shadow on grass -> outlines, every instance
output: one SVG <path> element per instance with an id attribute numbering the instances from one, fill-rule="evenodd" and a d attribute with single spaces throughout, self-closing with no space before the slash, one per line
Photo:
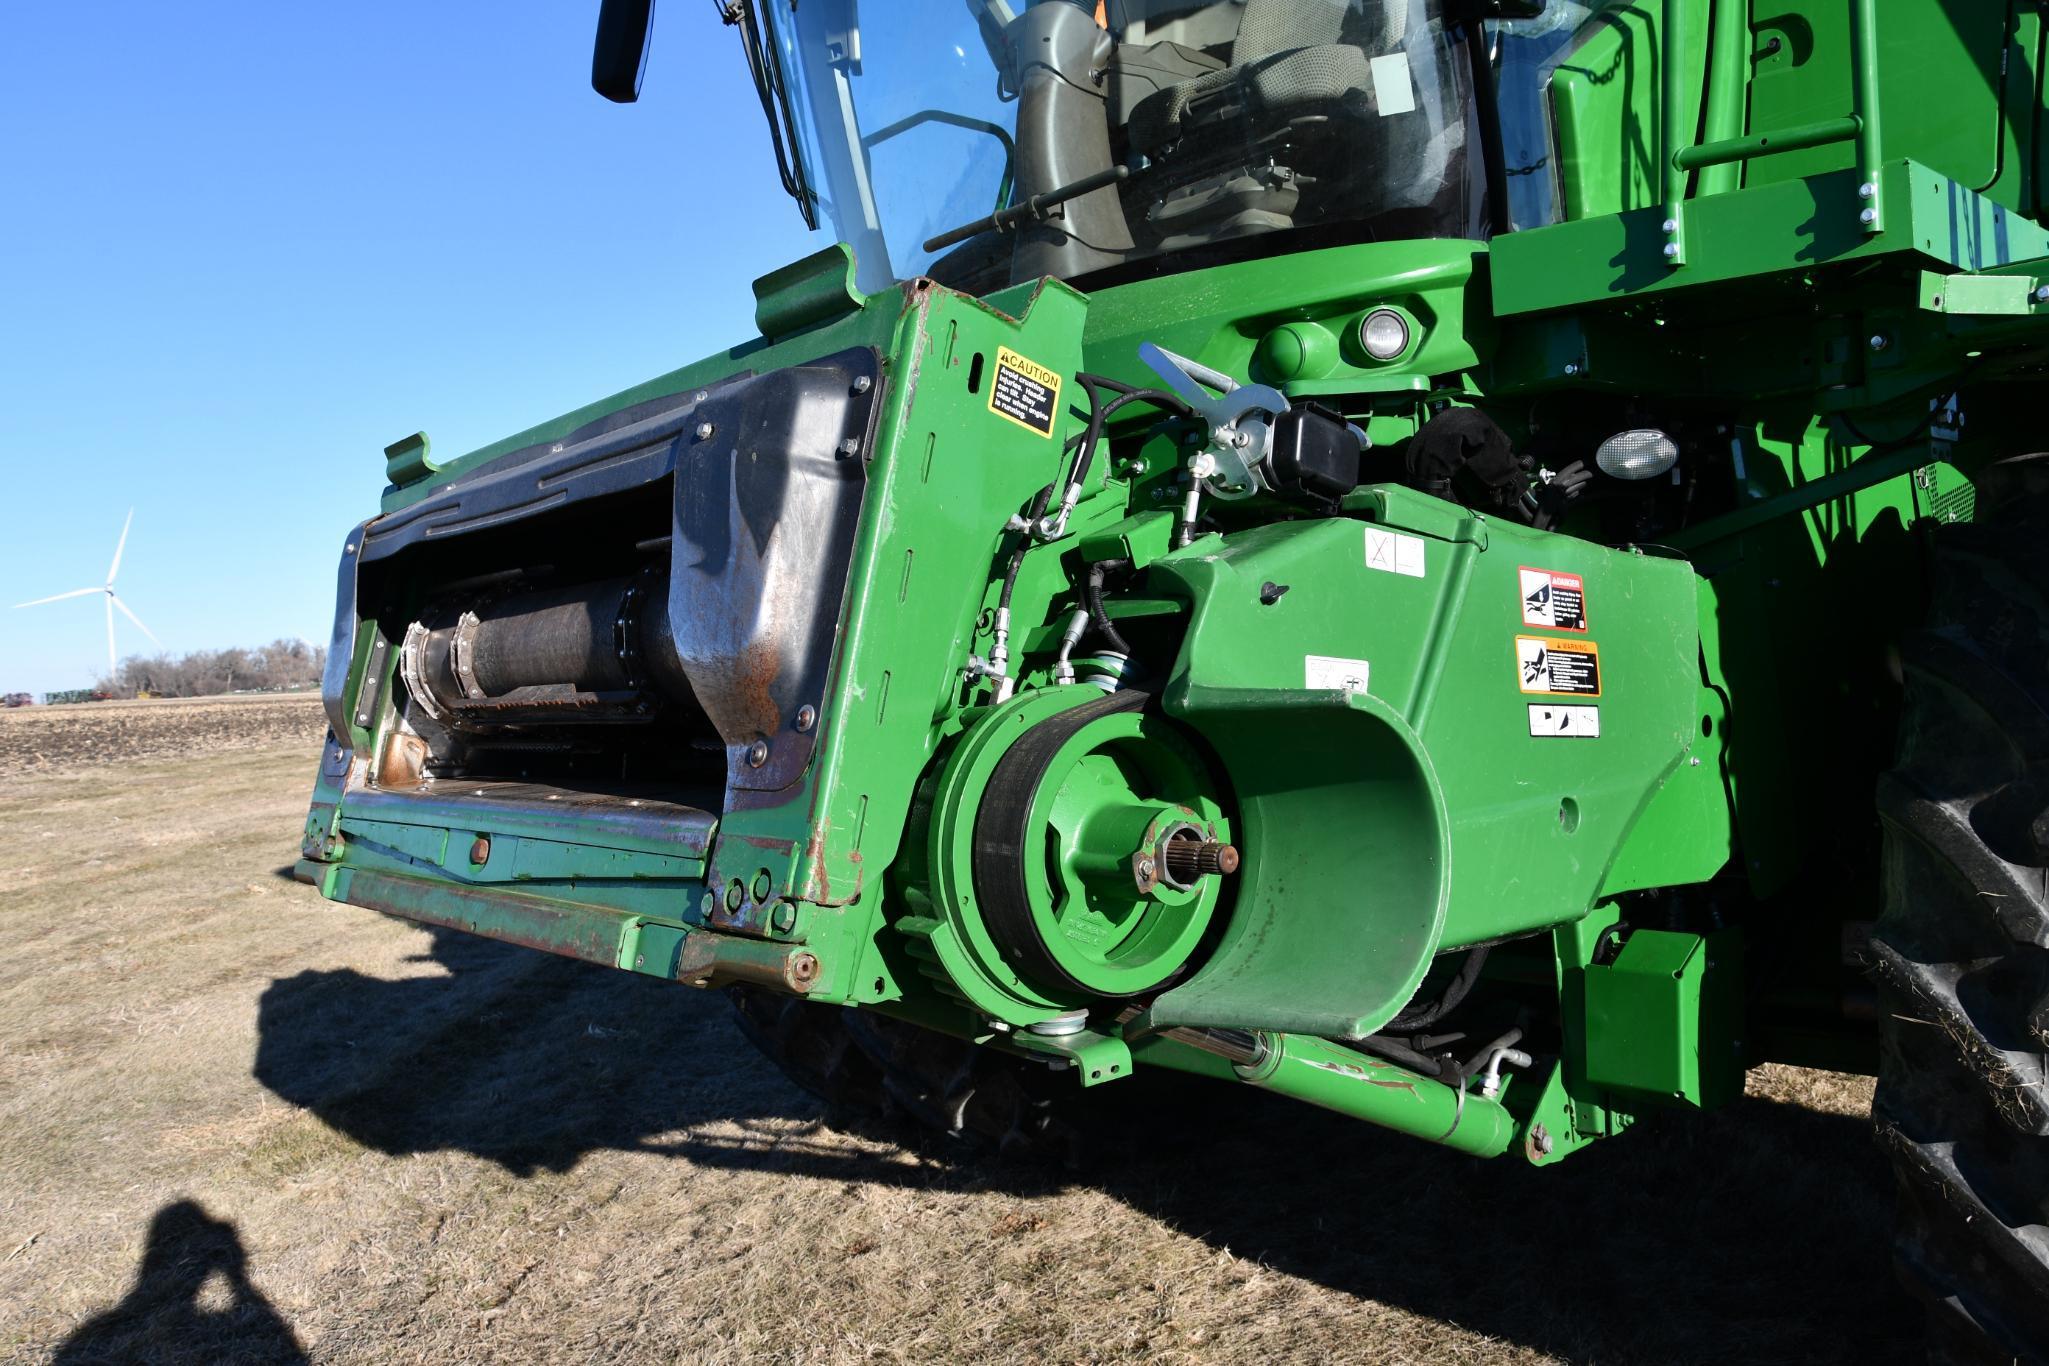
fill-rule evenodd
<path id="1" fill-rule="evenodd" d="M 196 1202 L 182 1199 L 164 1207 L 154 1216 L 134 1283 L 118 1305 L 80 1326 L 52 1355 L 53 1366 L 95 1366 L 99 1363 L 294 1363 L 309 1360 L 293 1332 L 248 1277 L 245 1251 L 233 1223 L 212 1217 Z M 201 1302 L 210 1279 L 220 1280 L 219 1304 Z"/>
<path id="2" fill-rule="evenodd" d="M 1510 1158 L 1482 1162 L 1258 1092 L 1191 1085 L 1144 1093 L 1143 1121 L 1092 1125 L 1092 1159 L 1076 1174 L 934 1151 L 919 1165 L 879 1159 L 819 1128 L 755 1142 L 690 1130 L 722 1121 L 821 1119 L 820 1108 L 751 1049 L 718 997 L 458 934 L 436 932 L 430 956 L 449 974 L 386 982 L 350 971 L 310 972 L 274 982 L 261 999 L 256 1078 L 362 1143 L 390 1154 L 461 1149 L 520 1173 L 565 1169 L 596 1149 L 654 1151 L 709 1165 L 945 1190 L 1001 1189 L 1028 1200 L 1080 1185 L 1103 1191 L 1180 1232 L 1293 1275 L 1573 1361 L 1904 1361 L 1918 1359 L 1918 1317 L 1895 1286 L 1888 1265 L 1889 1179 L 1861 1120 L 1753 1099 L 1706 1117 L 1670 1116 L 1539 1173 Z M 1144 1077 L 1088 1095 L 1127 1116 Z"/>

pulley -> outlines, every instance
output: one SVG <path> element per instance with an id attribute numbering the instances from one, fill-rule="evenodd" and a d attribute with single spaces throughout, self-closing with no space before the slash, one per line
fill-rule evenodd
<path id="1" fill-rule="evenodd" d="M 1070 707 L 1028 728 L 1004 751 L 981 794 L 973 824 L 972 879 L 981 918 L 1005 959 L 1032 983 L 1095 997 L 1125 997 L 1155 988 L 1181 971 L 1206 932 L 1228 876 L 1238 865 L 1203 759 L 1164 717 L 1146 711 L 1149 695 L 1128 689 Z"/>

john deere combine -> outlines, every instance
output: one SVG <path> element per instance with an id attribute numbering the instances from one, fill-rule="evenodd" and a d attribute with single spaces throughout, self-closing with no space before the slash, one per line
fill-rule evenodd
<path id="1" fill-rule="evenodd" d="M 2049 469 L 2037 454 L 2049 292 L 2044 9 L 2020 0 L 736 0 L 730 6 L 796 207 L 845 243 L 759 280 L 753 333 L 733 348 L 445 464 L 416 437 L 386 451 L 390 489 L 345 546 L 325 699 L 331 726 L 300 868 L 330 898 L 732 994 L 756 1041 L 818 1093 L 1012 1146 L 1047 1144 L 1086 1091 L 1163 1068 L 1274 1091 L 1467 1152 L 1547 1166 L 1655 1111 L 1718 1106 L 1765 1060 L 1878 1071 L 1877 1132 L 1900 1174 L 1899 1265 L 1951 1348 L 2049 1356 Z M 593 75 L 601 94 L 631 100 L 646 47 L 648 0 L 607 0 Z"/>

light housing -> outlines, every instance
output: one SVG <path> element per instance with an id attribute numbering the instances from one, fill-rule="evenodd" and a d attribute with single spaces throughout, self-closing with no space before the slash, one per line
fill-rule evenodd
<path id="1" fill-rule="evenodd" d="M 1632 481 L 1648 480 L 1666 474 L 1677 462 L 1680 450 L 1662 430 L 1639 428 L 1622 431 L 1603 441 L 1596 450 L 1595 461 L 1600 470 L 1612 477 Z"/>
<path id="2" fill-rule="evenodd" d="M 1401 311 L 1387 307 L 1378 307 L 1365 314 L 1357 327 L 1360 345 L 1368 356 L 1377 361 L 1391 361 L 1403 355 L 1410 347 L 1414 334 L 1410 321 Z"/>

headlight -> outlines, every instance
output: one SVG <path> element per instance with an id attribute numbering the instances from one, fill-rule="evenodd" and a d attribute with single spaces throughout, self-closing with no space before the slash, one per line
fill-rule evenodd
<path id="1" fill-rule="evenodd" d="M 1359 331 L 1361 345 L 1369 356 L 1378 361 L 1390 361 L 1402 355 L 1409 347 L 1412 335 L 1409 323 L 1401 313 L 1389 308 L 1377 308 L 1368 313 L 1360 322 Z"/>
<path id="2" fill-rule="evenodd" d="M 1635 481 L 1650 479 L 1664 474 L 1674 466 L 1679 456 L 1677 445 L 1663 432 L 1655 429 L 1632 429 L 1618 433 L 1601 443 L 1596 452 L 1596 463 L 1603 472 L 1620 479 Z"/>

